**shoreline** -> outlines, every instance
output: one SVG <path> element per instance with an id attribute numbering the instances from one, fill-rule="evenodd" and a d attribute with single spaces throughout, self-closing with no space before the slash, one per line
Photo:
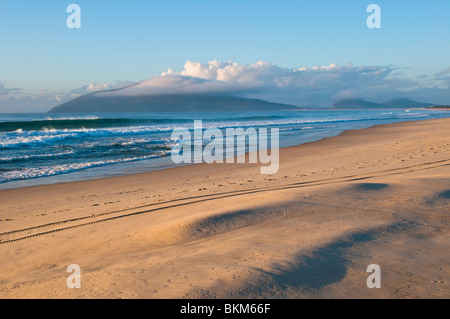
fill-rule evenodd
<path id="1" fill-rule="evenodd" d="M 338 135 L 296 146 L 280 148 L 280 170 L 274 175 L 259 175 L 260 164 L 196 164 L 130 175 L 83 181 L 0 190 L 0 251 L 3 257 L 0 266 L 0 298 L 325 298 L 446 298 L 450 297 L 448 259 L 450 184 L 450 118 L 375 125 L 369 128 L 345 131 Z M 382 271 L 382 289 L 368 289 L 366 267 L 371 264 L 379 264 Z M 68 289 L 66 267 L 71 264 L 79 264 L 82 274 L 82 289 Z"/>
<path id="2" fill-rule="evenodd" d="M 121 164 L 114 164 L 111 171 L 111 166 L 107 165 L 66 173 L 27 179 L 25 180 L 16 180 L 0 183 L 0 192 L 4 190 L 50 185 L 83 181 L 87 181 L 131 175 L 148 173 L 154 171 L 162 170 L 185 166 L 194 165 L 194 163 L 188 164 L 174 164 L 170 159 L 170 155 L 152 160 L 145 160 L 146 164 L 139 165 L 139 161 L 131 163 L 137 165 L 131 166 L 127 164 L 123 168 Z M 386 124 L 377 124 L 363 128 L 352 128 L 346 129 L 335 135 L 321 137 L 317 140 L 309 141 L 299 144 L 284 146 L 280 147 L 279 150 L 286 148 L 299 146 L 311 143 L 319 142 L 327 138 L 339 136 L 348 131 L 355 131 L 363 130 L 381 125 L 386 125 L 409 122 L 427 121 L 431 119 L 419 120 L 412 120 L 408 119 Z M 118 169 L 116 165 L 120 165 Z M 246 151 L 246 156 L 249 154 Z"/>

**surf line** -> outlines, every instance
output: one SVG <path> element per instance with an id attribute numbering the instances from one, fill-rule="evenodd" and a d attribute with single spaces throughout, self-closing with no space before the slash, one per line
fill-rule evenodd
<path id="1" fill-rule="evenodd" d="M 188 128 L 176 129 L 172 131 L 171 138 L 175 143 L 171 151 L 171 159 L 176 164 L 189 163 L 187 164 L 207 162 L 208 163 L 235 163 L 235 154 L 237 163 L 246 163 L 246 142 L 248 139 L 248 163 L 255 163 L 268 164 L 260 167 L 260 174 L 275 174 L 279 168 L 279 128 L 270 128 L 270 138 L 267 128 L 259 128 L 249 127 L 245 129 L 241 127 L 225 128 L 225 137 L 221 129 L 214 127 L 210 127 L 204 130 L 202 120 L 195 120 L 194 123 L 193 135 Z"/>

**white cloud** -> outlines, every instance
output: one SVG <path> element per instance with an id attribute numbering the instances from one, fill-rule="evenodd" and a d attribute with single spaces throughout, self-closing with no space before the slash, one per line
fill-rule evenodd
<path id="1" fill-rule="evenodd" d="M 441 87 L 444 86 L 450 86 L 450 67 L 449 67 L 435 74 L 434 80 L 438 81 L 439 82 Z"/>
<path id="2" fill-rule="evenodd" d="M 64 92 L 59 93 L 62 94 L 67 98 L 71 98 L 78 97 L 83 95 L 92 93 L 100 91 L 117 89 L 118 88 L 122 88 L 131 85 L 135 84 L 138 82 L 122 81 L 115 81 L 117 82 L 113 84 L 109 82 L 105 83 L 93 83 L 86 85 L 73 89 L 66 93 Z"/>
<path id="3" fill-rule="evenodd" d="M 227 94 L 251 98 L 260 98 L 275 102 L 290 103 L 296 105 L 310 105 L 331 106 L 337 99 L 352 97 L 368 99 L 380 102 L 394 97 L 405 96 L 427 102 L 440 104 L 449 103 L 450 95 L 450 67 L 433 75 L 436 85 L 422 86 L 417 78 L 401 78 L 400 68 L 395 66 L 355 66 L 351 63 L 341 66 L 334 63 L 325 66 L 286 68 L 262 61 L 251 64 L 243 65 L 232 61 L 222 62 L 215 60 L 204 64 L 187 60 L 182 71 L 178 72 L 170 68 L 160 75 L 141 82 L 91 83 L 69 91 L 51 92 L 45 89 L 36 94 L 24 94 L 20 89 L 5 88 L 0 81 L 0 112 L 19 112 L 23 110 L 41 112 L 47 111 L 51 108 L 69 100 L 86 94 L 117 95 L 146 95 L 153 94 L 196 93 Z"/>
<path id="4" fill-rule="evenodd" d="M 101 90 L 106 90 L 111 88 L 113 86 L 109 83 L 104 83 L 106 84 L 89 84 L 87 88 L 85 89 L 89 92 L 93 92 Z"/>
<path id="5" fill-rule="evenodd" d="M 14 89 L 4 87 L 0 81 L 0 112 L 9 112 L 13 113 L 18 112 L 46 112 L 53 107 L 72 99 L 80 96 L 98 91 L 110 89 L 121 88 L 128 85 L 136 83 L 137 82 L 121 81 L 117 81 L 115 84 L 107 83 L 98 84 L 94 83 L 82 86 L 69 91 L 62 91 L 54 92 L 47 89 L 43 88 L 36 93 L 23 93 L 21 89 L 14 88 Z"/>
<path id="6" fill-rule="evenodd" d="M 5 96 L 13 94 L 19 94 L 21 90 L 20 88 L 6 88 L 0 81 L 0 96 Z"/>
<path id="7" fill-rule="evenodd" d="M 445 76 L 446 76 L 450 75 L 450 67 L 447 68 L 435 74 L 436 77 Z"/>
<path id="8" fill-rule="evenodd" d="M 136 95 L 159 94 L 188 93 L 200 93 L 233 94 L 247 97 L 264 98 L 276 101 L 300 105 L 315 103 L 330 105 L 331 101 L 341 96 L 352 96 L 372 97 L 374 92 L 379 92 L 383 90 L 405 90 L 416 84 L 412 81 L 399 78 L 392 73 L 399 69 L 392 66 L 354 66 L 350 64 L 343 66 L 339 66 L 334 63 L 324 66 L 317 66 L 309 69 L 304 67 L 295 69 L 280 67 L 270 63 L 262 61 L 247 65 L 242 65 L 232 61 L 222 62 L 214 60 L 206 64 L 190 61 L 186 62 L 183 70 L 179 72 L 170 69 L 160 75 L 141 82 L 138 84 L 122 90 L 100 93 L 111 95 Z"/>

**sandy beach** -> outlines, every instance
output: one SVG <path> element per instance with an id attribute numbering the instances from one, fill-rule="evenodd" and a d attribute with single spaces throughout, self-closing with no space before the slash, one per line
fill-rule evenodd
<path id="1" fill-rule="evenodd" d="M 0 191 L 0 298 L 450 298 L 450 292 L 450 137 L 450 118 L 374 126 L 368 129 L 347 131 L 338 136 L 298 146 L 280 149 L 280 169 L 275 175 L 260 175 L 260 164 L 198 164 L 126 176 Z M 369 289 L 366 284 L 369 264 L 378 264 L 381 270 L 381 288 Z M 66 282 L 68 275 L 67 266 L 78 264 L 81 270 L 81 288 L 68 289 Z"/>

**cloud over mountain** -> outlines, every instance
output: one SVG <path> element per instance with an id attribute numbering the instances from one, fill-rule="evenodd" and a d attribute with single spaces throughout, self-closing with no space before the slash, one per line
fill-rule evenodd
<path id="1" fill-rule="evenodd" d="M 283 67 L 264 61 L 244 65 L 232 61 L 222 62 L 215 60 L 205 64 L 188 60 L 181 71 L 176 71 L 170 68 L 159 75 L 140 82 L 120 81 L 113 83 L 92 83 L 67 91 L 54 92 L 43 88 L 39 93 L 26 94 L 17 88 L 7 88 L 0 83 L 0 112 L 11 111 L 20 111 L 25 108 L 35 111 L 46 111 L 54 106 L 83 95 L 95 92 L 101 95 L 141 95 L 164 94 L 210 94 L 231 95 L 249 98 L 254 98 L 300 106 L 308 105 L 331 106 L 337 99 L 358 97 L 375 101 L 382 101 L 402 96 L 438 104 L 446 104 L 450 99 L 450 67 L 430 76 L 408 78 L 402 75 L 402 69 L 393 65 L 375 66 L 356 66 L 349 64 L 341 66 L 333 63 L 323 66 L 292 68 Z M 424 78 L 428 81 L 426 86 L 421 82 Z"/>
<path id="2" fill-rule="evenodd" d="M 310 68 L 286 68 L 262 61 L 252 64 L 242 65 L 232 61 L 222 62 L 214 60 L 206 64 L 190 61 L 185 62 L 184 69 L 179 72 L 170 69 L 160 75 L 122 90 L 104 93 L 115 95 L 135 95 L 189 93 L 224 93 L 253 98 L 262 98 L 275 101 L 300 105 L 315 103 L 316 104 L 328 105 L 338 98 L 361 96 L 374 98 L 374 93 L 382 92 L 403 91 L 418 85 L 414 80 L 403 79 L 393 73 L 398 73 L 399 69 L 393 66 L 354 66 L 350 64 L 343 66 L 339 66 L 333 63 L 329 65 Z"/>

